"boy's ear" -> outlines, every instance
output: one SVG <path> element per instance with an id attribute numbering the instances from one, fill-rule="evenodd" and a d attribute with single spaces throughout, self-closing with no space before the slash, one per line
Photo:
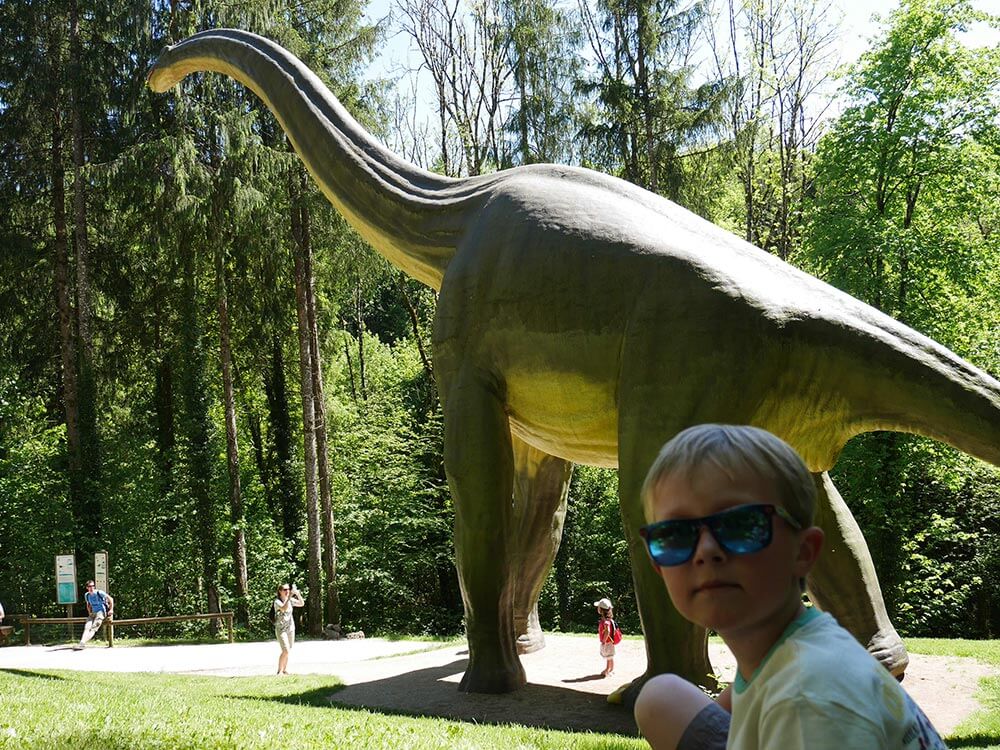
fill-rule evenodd
<path id="1" fill-rule="evenodd" d="M 815 525 L 799 532 L 799 546 L 796 559 L 797 577 L 804 578 L 810 571 L 820 556 L 824 539 L 824 531 Z"/>

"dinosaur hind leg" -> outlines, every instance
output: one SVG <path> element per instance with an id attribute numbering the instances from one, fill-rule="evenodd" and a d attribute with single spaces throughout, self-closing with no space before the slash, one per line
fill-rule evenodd
<path id="1" fill-rule="evenodd" d="M 807 581 L 809 596 L 816 605 L 834 615 L 841 625 L 854 635 L 893 675 L 901 678 L 908 664 L 906 648 L 889 619 L 871 557 L 857 522 L 827 473 L 813 475 L 818 492 L 816 522 L 825 532 L 824 550 Z"/>
<path id="2" fill-rule="evenodd" d="M 519 654 L 531 653 L 544 647 L 544 638 L 538 618 L 538 598 L 559 548 L 565 517 L 569 485 L 572 473 L 572 463 L 539 450 L 515 437 L 513 441 L 514 469 L 514 512 L 512 544 L 515 549 L 516 588 L 514 598 L 514 633 Z"/>
<path id="3" fill-rule="evenodd" d="M 518 689 L 526 683 L 525 674 L 516 653 L 513 627 L 514 561 L 511 549 L 512 502 L 514 468 L 508 421 L 501 400 L 485 378 L 467 367 L 441 390 L 445 407 L 445 467 L 455 507 L 455 537 L 456 559 L 465 610 L 466 628 L 469 647 L 469 664 L 458 688 L 464 692 L 502 693 Z"/>

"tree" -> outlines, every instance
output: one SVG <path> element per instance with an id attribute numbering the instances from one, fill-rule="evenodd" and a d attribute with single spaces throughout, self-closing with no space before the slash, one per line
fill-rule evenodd
<path id="1" fill-rule="evenodd" d="M 998 248 L 994 234 L 997 214 L 997 96 L 1000 79 L 1000 49 L 968 49 L 957 36 L 966 25 L 981 17 L 966 0 L 907 0 L 889 18 L 888 27 L 847 75 L 845 90 L 849 104 L 819 145 L 815 174 L 816 194 L 809 212 L 809 237 L 799 261 L 838 286 L 996 372 L 1000 364 L 996 353 Z M 917 557 L 924 552 L 900 545 L 899 539 L 937 539 L 950 527 L 972 534 L 954 542 L 970 548 L 995 537 L 977 523 L 972 526 L 961 508 L 980 503 L 967 477 L 980 470 L 927 442 L 888 433 L 863 436 L 847 445 L 837 470 L 837 480 L 858 510 L 859 523 L 865 528 L 889 606 L 908 611 L 906 574 L 926 576 Z M 981 582 L 970 587 L 969 600 L 974 599 Z"/>
<path id="2" fill-rule="evenodd" d="M 506 46 L 509 66 L 512 71 L 514 106 L 506 129 L 515 136 L 512 146 L 513 156 L 522 164 L 571 162 L 575 155 L 573 132 L 578 114 L 572 96 L 572 83 L 580 76 L 582 64 L 579 49 L 582 42 L 576 18 L 565 8 L 550 0 L 505 0 L 501 7 L 509 42 Z"/>
<path id="3" fill-rule="evenodd" d="M 582 129 L 587 140 L 586 163 L 668 197 L 677 198 L 683 171 L 679 163 L 685 152 L 711 131 L 718 117 L 721 100 L 719 84 L 712 81 L 694 86 L 694 40 L 706 17 L 706 6 L 701 1 L 686 5 L 674 0 L 600 0 L 597 17 L 585 0 L 579 2 L 597 73 L 581 84 L 584 91 L 594 96 L 594 108 Z"/>
<path id="4" fill-rule="evenodd" d="M 739 222 L 746 240 L 787 260 L 798 245 L 808 181 L 809 160 L 815 148 L 825 110 L 817 95 L 831 74 L 835 27 L 826 21 L 830 14 L 829 4 L 815 1 L 788 3 L 760 0 L 738 4 L 728 0 L 725 13 L 729 23 L 720 39 L 713 24 L 707 28 L 718 79 L 725 82 L 727 123 L 726 142 L 742 192 L 743 214 Z"/>
<path id="5" fill-rule="evenodd" d="M 995 127 L 997 115 L 996 95 L 1000 50 L 965 48 L 956 35 L 979 16 L 967 0 L 907 0 L 889 19 L 890 27 L 849 73 L 844 91 L 852 102 L 821 142 L 816 169 L 817 192 L 811 219 L 811 259 L 828 279 L 905 322 L 923 328 L 917 301 L 939 292 L 942 280 L 966 285 L 977 272 L 973 245 L 982 242 L 979 230 L 967 235 L 963 228 L 970 217 L 962 204 L 973 195 L 966 191 L 953 206 L 958 212 L 947 217 L 931 216 L 925 210 L 933 196 L 979 181 L 982 175 L 970 145 Z"/>
<path id="6" fill-rule="evenodd" d="M 472 5 L 467 15 L 460 0 L 401 0 L 399 6 L 403 19 L 403 29 L 416 43 L 434 83 L 440 130 L 440 164 L 442 173 L 454 176 L 462 174 L 477 175 L 508 164 L 509 160 L 502 136 L 506 117 L 506 84 L 511 74 L 507 61 L 508 38 L 503 34 L 500 0 L 483 0 Z M 450 151 L 450 136 L 453 132 L 457 137 L 460 148 L 460 158 Z"/>

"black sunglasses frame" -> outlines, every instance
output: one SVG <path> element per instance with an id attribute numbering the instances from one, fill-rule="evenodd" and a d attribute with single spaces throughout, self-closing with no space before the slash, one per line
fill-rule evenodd
<path id="1" fill-rule="evenodd" d="M 768 547 L 773 539 L 773 524 L 770 518 L 777 516 L 783 519 L 796 531 L 800 531 L 803 527 L 785 508 L 771 504 L 751 504 L 738 506 L 704 517 L 689 519 L 673 519 L 661 521 L 641 527 L 638 532 L 645 541 L 647 552 L 654 563 L 661 567 L 675 567 L 688 562 L 693 556 L 699 542 L 701 528 L 706 528 L 718 544 L 727 554 L 740 555 L 754 554 Z M 718 533 L 720 521 L 732 513 L 761 512 L 767 516 L 768 522 L 766 537 L 760 547 L 750 550 L 733 549 Z M 666 528 L 680 528 L 693 531 L 691 545 L 684 557 L 667 561 L 664 557 L 658 560 L 652 549 L 660 530 Z"/>

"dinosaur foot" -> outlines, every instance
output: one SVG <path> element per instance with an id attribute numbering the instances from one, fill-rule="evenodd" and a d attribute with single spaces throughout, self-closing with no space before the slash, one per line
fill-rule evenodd
<path id="1" fill-rule="evenodd" d="M 621 705 L 631 712 L 633 710 L 636 699 L 647 681 L 650 679 L 651 675 L 643 674 L 636 678 L 630 683 L 621 686 L 608 696 L 608 702 L 617 705 Z"/>
<path id="2" fill-rule="evenodd" d="M 896 679 L 902 681 L 909 662 L 908 654 L 902 641 L 894 630 L 886 634 L 879 633 L 872 637 L 868 644 L 867 649 Z"/>
<path id="3" fill-rule="evenodd" d="M 458 688 L 460 692 L 499 694 L 516 691 L 526 685 L 526 676 L 523 668 L 518 661 L 515 668 L 503 668 L 499 667 L 489 668 L 482 667 L 471 663 L 463 676 Z"/>
<path id="4" fill-rule="evenodd" d="M 518 654 L 521 655 L 532 653 L 545 647 L 545 640 L 542 631 L 539 630 L 534 632 L 529 632 L 518 636 L 516 640 L 516 649 Z"/>

